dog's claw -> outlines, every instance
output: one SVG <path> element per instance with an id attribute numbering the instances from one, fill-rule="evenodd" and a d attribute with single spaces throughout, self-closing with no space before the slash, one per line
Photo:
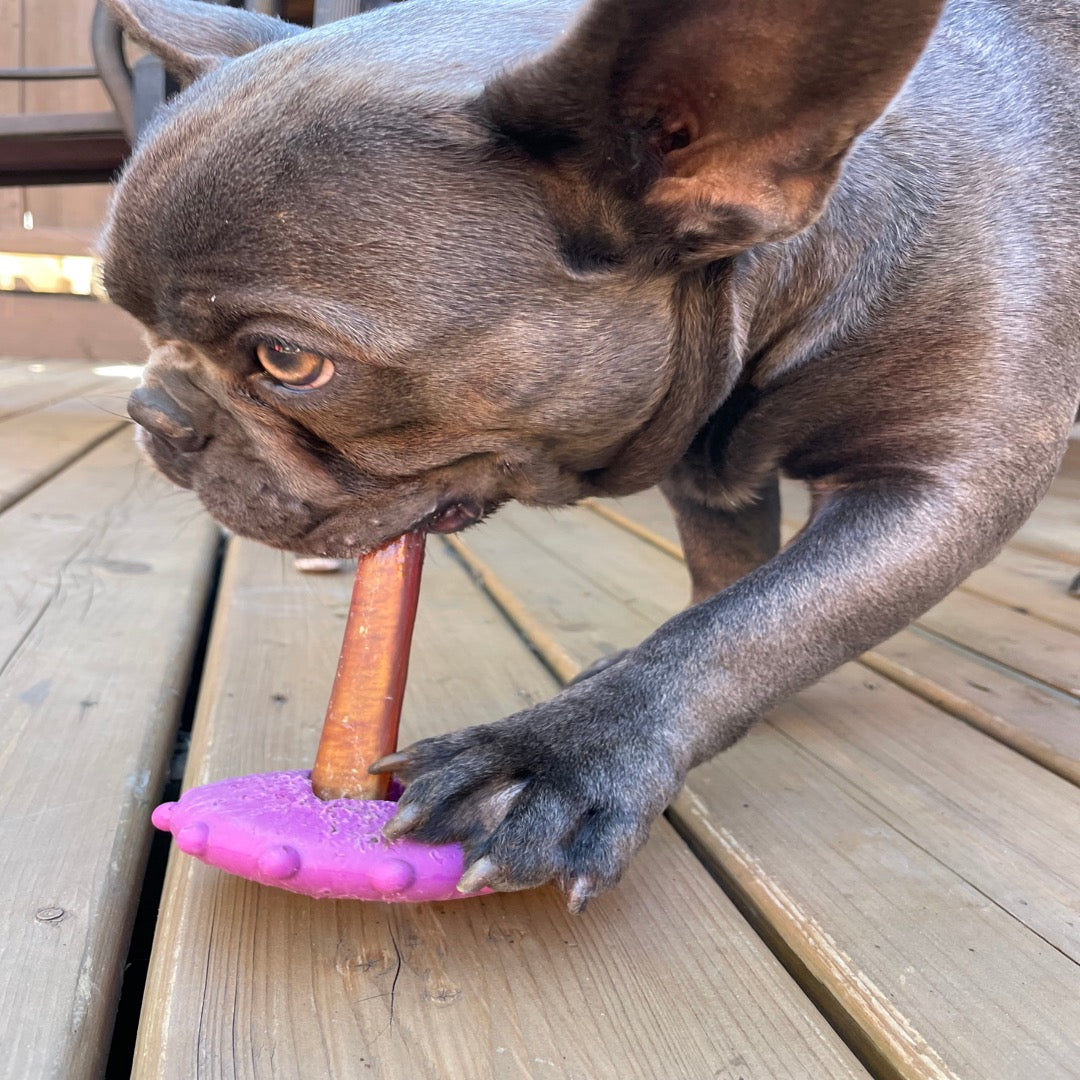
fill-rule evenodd
<path id="1" fill-rule="evenodd" d="M 404 765 L 408 763 L 410 759 L 408 754 L 403 752 L 398 752 L 384 756 L 373 763 L 368 767 L 368 772 L 372 774 L 379 774 L 396 771 Z"/>
<path id="2" fill-rule="evenodd" d="M 591 898 L 613 886 L 647 835 L 649 824 L 678 789 L 683 777 L 642 701 L 648 683 L 625 660 L 556 698 L 489 725 L 466 728 L 419 742 L 374 764 L 374 771 L 392 771 L 408 783 L 397 814 L 383 830 L 390 840 L 407 833 L 420 844 L 460 844 L 466 861 L 457 887 L 462 893 L 518 891 L 555 883 L 562 889 L 571 912 L 580 912 Z M 611 703 L 629 697 L 642 712 L 612 712 Z M 623 723 L 635 732 L 636 753 L 626 755 Z M 632 694 L 621 693 L 627 680 L 632 684 Z"/>
<path id="3" fill-rule="evenodd" d="M 490 886 L 502 873 L 501 868 L 491 859 L 487 857 L 482 857 L 469 866 L 463 874 L 456 887 L 459 892 L 469 893 L 478 891 L 486 886 Z"/>
<path id="4" fill-rule="evenodd" d="M 426 815 L 425 811 L 421 806 L 413 805 L 408 805 L 399 810 L 395 816 L 383 827 L 383 834 L 388 840 L 393 841 L 415 828 Z"/>
<path id="5" fill-rule="evenodd" d="M 579 875 L 573 882 L 567 894 L 568 909 L 571 914 L 576 915 L 581 914 L 594 894 L 593 882 L 587 877 Z"/>

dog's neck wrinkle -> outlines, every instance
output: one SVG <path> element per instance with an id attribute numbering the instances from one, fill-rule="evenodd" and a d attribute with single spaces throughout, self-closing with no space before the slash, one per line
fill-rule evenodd
<path id="1" fill-rule="evenodd" d="M 677 278 L 671 294 L 673 334 L 668 357 L 669 382 L 650 418 L 614 451 L 609 466 L 593 472 L 588 479 L 596 494 L 606 496 L 628 495 L 659 483 L 686 452 L 694 438 L 731 392 L 743 371 L 745 354 L 745 312 L 734 261 L 726 260 Z"/>

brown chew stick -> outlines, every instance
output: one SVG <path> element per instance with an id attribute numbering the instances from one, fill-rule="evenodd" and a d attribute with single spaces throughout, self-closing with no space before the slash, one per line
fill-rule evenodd
<path id="1" fill-rule="evenodd" d="M 424 533 L 411 532 L 363 557 L 358 564 L 341 651 L 311 779 L 313 791 L 321 799 L 386 799 L 390 775 L 370 775 L 367 770 L 374 761 L 396 750 L 399 720 L 406 679 L 410 644 L 418 600 L 425 539 Z"/>

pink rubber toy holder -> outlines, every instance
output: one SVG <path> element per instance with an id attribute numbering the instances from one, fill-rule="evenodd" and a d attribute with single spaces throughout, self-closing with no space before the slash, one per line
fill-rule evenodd
<path id="1" fill-rule="evenodd" d="M 178 849 L 228 873 L 311 897 L 393 902 L 443 901 L 466 896 L 455 888 L 465 867 L 463 851 L 458 845 L 427 846 L 404 839 L 390 842 L 380 832 L 396 811 L 396 801 L 340 799 L 323 802 L 314 795 L 308 771 L 290 771 L 243 776 L 190 789 L 176 802 L 163 803 L 152 814 L 153 825 L 174 835 Z M 400 786 L 391 787 L 391 799 L 401 794 Z"/>

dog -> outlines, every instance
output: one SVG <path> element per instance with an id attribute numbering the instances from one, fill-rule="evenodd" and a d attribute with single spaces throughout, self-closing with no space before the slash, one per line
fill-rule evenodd
<path id="1" fill-rule="evenodd" d="M 513 500 L 548 508 L 660 486 L 674 511 L 692 581 L 692 604 L 646 639 L 544 703 L 498 722 L 419 742 L 373 766 L 409 784 L 386 835 L 464 844 L 468 864 L 460 888 L 512 890 L 554 881 L 574 911 L 617 880 L 690 769 L 734 743 L 764 710 L 904 627 L 995 554 L 1039 502 L 1059 464 L 1080 398 L 1080 12 L 1075 0 L 412 0 L 315 30 L 196 0 L 107 0 L 113 16 L 187 85 L 139 144 L 117 187 L 102 242 L 107 294 L 146 325 L 151 356 L 129 408 L 152 461 L 235 532 L 305 555 L 355 557 L 411 529 L 455 532 Z M 778 474 L 806 482 L 813 498 L 809 525 L 780 550 Z"/>

